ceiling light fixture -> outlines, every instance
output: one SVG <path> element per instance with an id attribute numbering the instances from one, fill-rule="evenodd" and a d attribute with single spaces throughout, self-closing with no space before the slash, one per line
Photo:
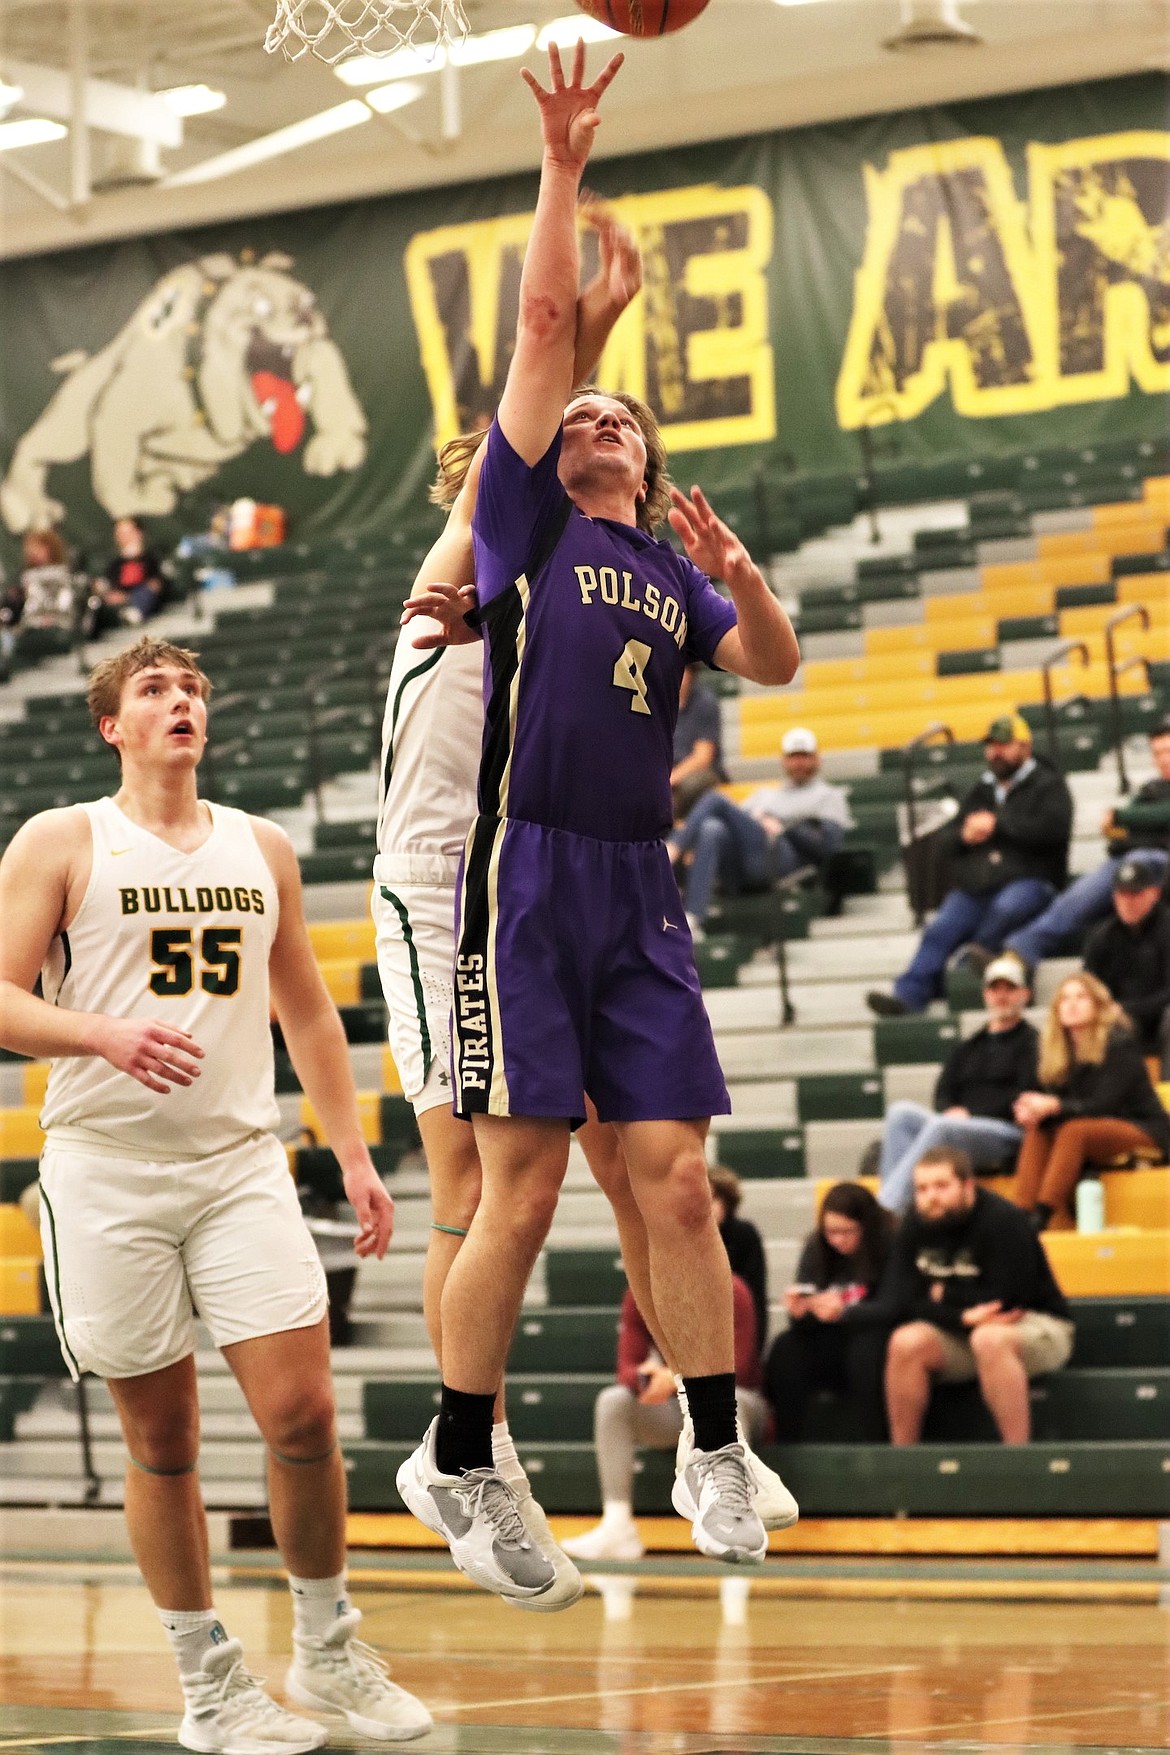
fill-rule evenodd
<path id="1" fill-rule="evenodd" d="M 10 85 L 0 80 L 0 117 L 6 115 L 24 96 L 23 88 L 14 84 Z"/>
<path id="2" fill-rule="evenodd" d="M 892 36 L 884 40 L 882 46 L 892 52 L 934 47 L 979 46 L 982 40 L 974 29 L 959 15 L 959 0 L 901 0 L 902 25 Z"/>
<path id="3" fill-rule="evenodd" d="M 348 86 L 362 86 L 380 84 L 397 79 L 415 77 L 440 70 L 445 64 L 446 52 L 442 45 L 433 45 L 428 48 L 407 46 L 385 56 L 364 55 L 343 61 L 334 67 L 335 75 Z"/>
<path id="4" fill-rule="evenodd" d="M 197 184 L 231 175 L 327 138 L 373 119 L 373 112 L 363 101 L 354 98 L 180 171 L 167 178 L 165 186 L 170 188 Z"/>
<path id="5" fill-rule="evenodd" d="M 541 51 L 546 50 L 551 43 L 560 48 L 572 48 L 579 39 L 589 44 L 611 40 L 621 34 L 588 15 L 578 14 L 558 18 L 545 25 L 537 36 L 536 45 Z"/>
<path id="6" fill-rule="evenodd" d="M 450 59 L 452 65 L 463 67 L 519 58 L 531 48 L 536 40 L 536 26 L 529 24 L 496 29 L 456 41 L 449 48 L 439 44 L 428 47 L 405 47 L 386 56 L 359 56 L 339 63 L 333 70 L 341 81 L 350 86 L 383 85 L 397 79 L 411 79 L 441 71 Z M 585 17 L 579 21 L 557 20 L 548 30 L 570 22 L 574 28 L 573 42 L 580 36 L 587 41 L 600 40 L 591 33 L 598 27 Z M 602 26 L 605 37 L 616 34 Z"/>
<path id="7" fill-rule="evenodd" d="M 66 137 L 68 129 L 60 123 L 46 118 L 30 118 L 0 123 L 0 152 L 56 141 Z"/>
<path id="8" fill-rule="evenodd" d="M 424 95 L 424 87 L 416 82 L 394 81 L 386 85 L 365 92 L 364 101 L 380 115 L 388 115 L 416 101 Z"/>
<path id="9" fill-rule="evenodd" d="M 457 66 L 469 66 L 522 57 L 534 43 L 536 36 L 535 25 L 528 24 L 501 28 L 453 42 L 448 52 L 452 63 Z"/>
<path id="10" fill-rule="evenodd" d="M 226 94 L 203 83 L 196 83 L 173 87 L 162 91 L 158 94 L 176 116 L 186 118 L 211 113 L 224 107 L 227 101 Z"/>

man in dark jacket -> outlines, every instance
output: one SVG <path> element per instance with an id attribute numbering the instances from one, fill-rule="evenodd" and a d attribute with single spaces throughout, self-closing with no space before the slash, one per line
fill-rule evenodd
<path id="1" fill-rule="evenodd" d="M 1107 844 L 1107 857 L 1092 870 L 1077 877 L 1027 927 L 1012 933 L 1005 943 L 1031 967 L 1041 959 L 1077 949 L 1086 930 L 1109 915 L 1113 882 L 1119 863 L 1137 854 L 1163 884 L 1170 869 L 1170 715 L 1164 716 L 1150 732 L 1150 746 L 1157 774 L 1143 784 L 1128 803 L 1121 803 L 1106 813 L 1102 828 Z"/>
<path id="2" fill-rule="evenodd" d="M 957 1043 L 944 1064 L 935 1087 L 933 1111 L 907 1099 L 892 1103 L 886 1113 L 879 1164 L 879 1201 L 891 1212 L 902 1213 L 912 1201 L 914 1168 L 922 1156 L 938 1145 L 958 1146 L 968 1153 L 977 1170 L 1011 1169 L 1023 1133 L 1012 1117 L 1015 1101 L 1023 1091 L 1034 1088 L 1037 1076 L 1038 1036 L 1022 1014 L 1031 997 L 1026 969 L 1015 957 L 1006 954 L 993 960 L 984 972 L 983 995 L 988 1021 L 974 1034 Z"/>
<path id="3" fill-rule="evenodd" d="M 953 885 L 921 939 L 911 963 L 895 983 L 893 993 L 870 992 L 866 1003 L 881 1017 L 920 1012 L 940 993 L 948 960 L 960 947 L 970 945 L 988 961 L 1002 948 L 1006 938 L 1045 908 L 1065 881 L 1073 811 L 1071 795 L 1062 776 L 1047 761 L 1033 753 L 1029 727 L 1019 715 L 1007 715 L 991 723 L 984 743 L 988 769 L 968 793 L 952 828 L 951 876 Z"/>
<path id="4" fill-rule="evenodd" d="M 915 1170 L 914 1206 L 900 1227 L 872 1315 L 893 1325 L 887 1356 L 885 1383 L 891 1442 L 904 1445 L 918 1442 L 934 1382 L 977 1381 L 1004 1443 L 1025 1443 L 1030 1437 L 1029 1377 L 1059 1369 L 1071 1356 L 1074 1334 L 1070 1313 L 1040 1241 L 1026 1215 L 1008 1201 L 976 1185 L 970 1160 L 956 1147 L 940 1147 L 925 1155 Z"/>
<path id="5" fill-rule="evenodd" d="M 1144 1054 L 1159 1056 L 1163 1077 L 1170 1077 L 1170 907 L 1162 898 L 1163 871 L 1140 854 L 1120 862 L 1114 873 L 1111 916 L 1093 930 L 1084 949 L 1084 968 L 1103 982 L 1130 1018 Z"/>

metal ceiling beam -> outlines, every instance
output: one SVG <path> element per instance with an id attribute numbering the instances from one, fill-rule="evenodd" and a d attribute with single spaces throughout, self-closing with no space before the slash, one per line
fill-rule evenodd
<path id="1" fill-rule="evenodd" d="M 23 88 L 25 108 L 73 125 L 80 119 L 88 127 L 133 138 L 151 140 L 162 147 L 178 147 L 183 139 L 182 122 L 159 96 L 107 81 L 85 78 L 82 89 L 84 101 L 75 108 L 73 43 L 77 16 L 83 0 L 70 0 L 70 72 L 19 61 L 7 56 L 0 57 L 0 64 L 7 82 Z M 81 27 L 83 37 L 89 35 L 83 16 Z"/>

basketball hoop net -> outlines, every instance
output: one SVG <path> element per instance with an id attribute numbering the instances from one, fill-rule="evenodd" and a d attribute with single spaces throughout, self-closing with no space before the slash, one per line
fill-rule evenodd
<path id="1" fill-rule="evenodd" d="M 468 36 L 469 26 L 461 0 L 277 0 L 276 16 L 267 31 L 264 46 L 269 54 L 281 50 L 289 61 L 296 61 L 308 52 L 331 66 L 350 55 L 387 56 L 404 47 L 426 48 Z"/>

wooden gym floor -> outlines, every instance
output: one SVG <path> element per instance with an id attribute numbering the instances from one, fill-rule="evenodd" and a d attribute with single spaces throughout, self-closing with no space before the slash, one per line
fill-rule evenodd
<path id="1" fill-rule="evenodd" d="M 518 1612 L 462 1584 L 442 1556 L 356 1555 L 352 1591 L 366 1617 L 363 1633 L 392 1658 L 395 1677 L 432 1706 L 437 1729 L 412 1747 L 442 1755 L 928 1755 L 1089 1750 L 1141 1755 L 1170 1744 L 1170 1601 L 1163 1569 L 1130 1563 L 770 1562 L 760 1573 L 732 1575 L 687 1556 L 606 1570 L 575 1609 L 554 1616 Z M 132 1567 L 123 1563 L 28 1559 L 0 1563 L 0 1751 L 105 1755 L 159 1755 L 174 1748 L 179 1692 L 161 1629 Z M 250 1665 L 279 1688 L 290 1647 L 288 1595 L 268 1556 L 239 1556 L 216 1570 L 217 1603 L 230 1630 L 243 1639 Z M 362 1741 L 343 1731 L 332 1745 L 357 1748 Z"/>

